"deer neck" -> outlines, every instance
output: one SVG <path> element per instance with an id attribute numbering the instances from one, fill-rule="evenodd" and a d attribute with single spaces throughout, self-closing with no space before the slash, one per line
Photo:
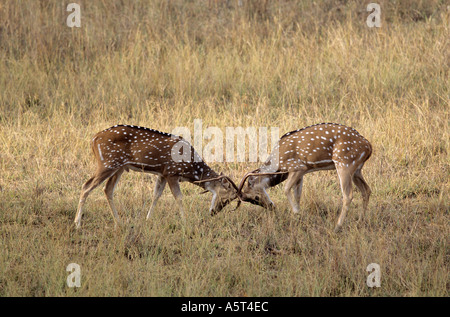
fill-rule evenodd
<path id="1" fill-rule="evenodd" d="M 219 175 L 204 162 L 200 162 L 195 164 L 195 168 L 190 171 L 187 173 L 183 173 L 183 179 L 184 179 L 204 189 L 206 189 L 205 185 L 209 183 L 208 182 L 204 182 L 196 183 L 198 181 L 202 181 L 218 177 Z"/>

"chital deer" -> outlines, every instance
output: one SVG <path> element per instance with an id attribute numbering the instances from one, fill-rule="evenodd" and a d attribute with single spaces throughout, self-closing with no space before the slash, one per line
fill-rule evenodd
<path id="1" fill-rule="evenodd" d="M 187 181 L 195 184 L 212 193 L 213 197 L 211 202 L 210 213 L 215 214 L 237 197 L 237 187 L 231 179 L 223 175 L 219 175 L 204 162 L 190 144 L 181 137 L 147 128 L 128 125 L 117 125 L 98 133 L 93 137 L 91 145 L 97 164 L 97 169 L 94 175 L 83 185 L 77 213 L 74 221 L 77 228 L 80 227 L 84 203 L 90 192 L 106 180 L 108 180 L 104 189 L 111 211 L 116 226 L 119 222 L 118 214 L 113 202 L 113 195 L 115 187 L 124 171 L 134 170 L 134 171 L 151 173 L 158 175 L 153 194 L 153 201 L 146 218 L 149 218 L 167 183 L 178 204 L 183 219 L 184 217 L 184 209 L 182 203 L 182 195 L 179 184 L 180 181 Z"/>
<path id="2" fill-rule="evenodd" d="M 239 199 L 273 210 L 274 205 L 265 190 L 287 180 L 284 190 L 292 209 L 294 213 L 298 213 L 304 175 L 315 171 L 336 169 L 339 177 L 341 190 L 343 195 L 343 206 L 334 231 L 338 231 L 341 227 L 353 197 L 352 190 L 352 180 L 361 193 L 363 200 L 363 213 L 367 208 L 371 191 L 364 179 L 361 172 L 362 167 L 372 154 L 371 144 L 354 129 L 343 125 L 332 123 L 321 123 L 287 133 L 282 136 L 264 164 L 260 168 L 246 174 L 241 181 L 238 190 Z M 243 190 L 245 183 L 248 178 L 248 186 Z"/>

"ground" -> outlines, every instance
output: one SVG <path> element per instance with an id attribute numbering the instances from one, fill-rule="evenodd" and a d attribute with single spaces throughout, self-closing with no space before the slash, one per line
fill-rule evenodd
<path id="1" fill-rule="evenodd" d="M 126 5 L 117 1 L 101 2 L 79 1 L 82 11 L 81 28 L 69 28 L 65 23 L 67 13 L 60 3 L 28 1 L 0 5 L 0 59 L 0 296 L 449 296 L 449 163 L 448 8 L 441 2 L 381 2 L 381 28 L 368 28 L 366 7 L 357 2 L 243 1 L 242 7 L 233 2 L 180 1 L 137 2 Z M 187 217 L 183 223 L 171 193 L 167 188 L 150 220 L 145 222 L 155 177 L 133 172 L 124 174 L 114 195 L 123 226 L 116 230 L 102 188 L 95 189 L 86 202 L 82 228 L 76 231 L 73 224 L 82 184 L 94 173 L 95 164 L 89 142 L 95 133 L 116 124 L 140 125 L 166 132 L 181 126 L 193 131 L 194 119 L 202 119 L 203 128 L 216 127 L 225 134 L 226 127 L 278 127 L 281 134 L 320 122 L 336 122 L 353 127 L 372 143 L 373 153 L 362 171 L 373 193 L 364 220 L 357 222 L 363 199 L 357 191 L 341 232 L 333 233 L 342 199 L 335 170 L 305 175 L 300 214 L 292 214 L 281 186 L 268 191 L 277 208 L 272 212 L 246 203 L 233 212 L 236 201 L 212 218 L 208 213 L 211 194 L 199 195 L 200 188 L 191 184 L 182 184 Z M 211 167 L 238 181 L 245 173 L 258 167 L 259 162 L 209 162 Z M 69 288 L 66 281 L 70 262 L 80 264 L 81 287 Z M 381 286 L 373 289 L 367 286 L 368 264 L 380 264 Z"/>

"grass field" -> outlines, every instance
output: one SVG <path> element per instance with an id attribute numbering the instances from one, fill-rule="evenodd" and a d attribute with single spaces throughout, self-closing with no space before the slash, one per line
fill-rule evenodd
<path id="1" fill-rule="evenodd" d="M 368 28 L 366 3 L 358 1 L 241 1 L 179 1 L 77 1 L 81 6 L 81 28 L 66 27 L 66 1 L 2 1 L 0 13 L 0 296 L 449 296 L 449 266 L 449 174 L 449 31 L 450 13 L 447 1 L 378 1 L 381 7 L 381 28 Z M 124 227 L 116 231 L 103 190 L 97 189 L 88 197 L 81 230 L 74 230 L 73 222 L 82 184 L 94 173 L 95 165 L 89 142 L 94 133 L 116 124 L 140 125 L 167 132 L 184 125 L 192 130 L 194 119 L 201 119 L 204 127 L 280 127 L 280 134 L 319 122 L 337 122 L 353 127 L 369 140 L 375 150 L 362 171 L 373 192 L 364 222 L 355 222 L 363 201 L 357 191 L 342 231 L 337 235 L 333 230 L 342 202 L 336 172 L 330 171 L 306 175 L 300 214 L 294 217 L 280 185 L 269 192 L 278 209 L 274 213 L 246 203 L 233 213 L 234 202 L 214 218 L 208 215 L 211 194 L 199 195 L 200 188 L 184 182 L 182 188 L 188 217 L 183 223 L 170 190 L 166 189 L 150 221 L 145 221 L 155 178 L 141 173 L 126 173 L 117 187 L 115 198 Z M 248 171 L 257 167 L 258 162 L 213 163 L 209 165 L 237 181 Z M 81 268 L 81 288 L 69 288 L 66 283 L 68 263 L 78 263 Z M 369 288 L 366 283 L 369 263 L 381 265 L 381 288 Z"/>

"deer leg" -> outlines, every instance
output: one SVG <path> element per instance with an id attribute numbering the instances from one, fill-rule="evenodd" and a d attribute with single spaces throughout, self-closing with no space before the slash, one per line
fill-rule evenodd
<path id="1" fill-rule="evenodd" d="M 115 188 L 122 175 L 124 171 L 123 167 L 117 171 L 114 175 L 109 178 L 105 186 L 104 191 L 108 201 L 111 210 L 115 225 L 117 227 L 120 223 L 119 217 L 113 201 L 113 196 Z"/>
<path id="2" fill-rule="evenodd" d="M 149 210 L 146 218 L 147 220 L 149 219 L 151 214 L 155 207 L 158 200 L 161 196 L 165 187 L 166 183 L 167 183 L 166 179 L 162 176 L 158 176 L 158 177 L 155 184 L 153 195 L 153 201 L 151 206 Z"/>
<path id="3" fill-rule="evenodd" d="M 301 176 L 299 181 L 294 188 L 294 192 L 293 190 L 294 195 L 294 199 L 296 203 L 300 206 L 300 201 L 302 192 L 303 182 L 303 176 Z"/>
<path id="4" fill-rule="evenodd" d="M 298 190 L 296 187 L 300 186 L 300 193 L 301 195 L 301 189 L 302 181 L 304 173 L 303 171 L 297 171 L 299 172 L 295 172 L 289 173 L 287 180 L 287 182 L 284 189 L 286 195 L 294 213 L 296 214 L 300 211 L 299 200 L 300 196 L 299 197 L 298 192 L 293 194 L 292 189 L 296 188 L 296 192 Z"/>
<path id="5" fill-rule="evenodd" d="M 338 232 L 341 228 L 346 215 L 353 197 L 352 181 L 353 173 L 348 169 L 337 167 L 337 171 L 340 181 L 341 190 L 343 195 L 343 204 L 342 209 L 335 228 L 335 232 Z"/>
<path id="6" fill-rule="evenodd" d="M 363 210 L 361 214 L 360 212 L 359 219 L 360 220 L 361 220 L 363 215 L 366 213 L 369 200 L 371 194 L 371 190 L 370 188 L 365 181 L 362 175 L 361 170 L 362 169 L 358 169 L 353 176 L 353 181 L 354 183 L 362 194 L 363 202 Z"/>
<path id="7" fill-rule="evenodd" d="M 81 224 L 82 210 L 86 199 L 91 191 L 101 184 L 105 180 L 115 174 L 118 170 L 103 169 L 105 170 L 98 170 L 95 175 L 86 182 L 82 187 L 82 192 L 80 196 L 79 204 L 75 219 L 74 221 L 76 228 L 80 228 Z"/>
<path id="8" fill-rule="evenodd" d="M 168 184 L 173 195 L 179 207 L 180 213 L 183 220 L 185 219 L 185 214 L 182 202 L 182 195 L 179 183 L 179 178 L 177 177 L 171 177 L 167 179 Z"/>

